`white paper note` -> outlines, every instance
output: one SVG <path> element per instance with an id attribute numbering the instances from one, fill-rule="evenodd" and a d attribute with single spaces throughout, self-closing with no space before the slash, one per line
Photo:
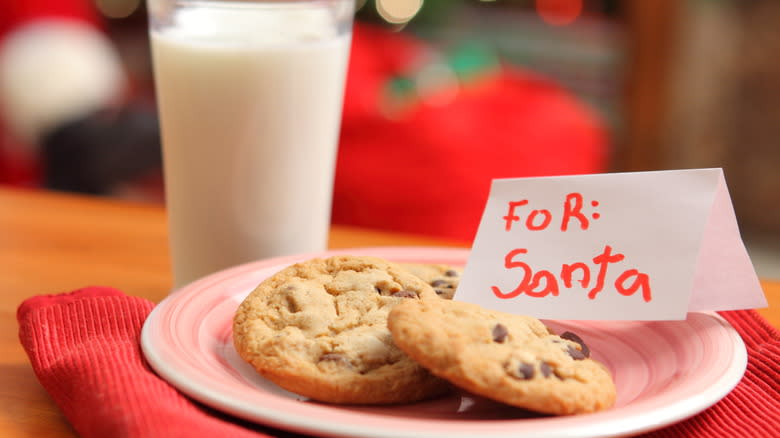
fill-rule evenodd
<path id="1" fill-rule="evenodd" d="M 473 302 L 493 309 L 551 319 L 628 320 L 683 320 L 689 311 L 743 309 L 765 307 L 766 302 L 757 277 L 741 239 L 722 169 L 695 169 L 689 170 L 607 174 L 495 180 L 457 293 L 457 300 Z"/>

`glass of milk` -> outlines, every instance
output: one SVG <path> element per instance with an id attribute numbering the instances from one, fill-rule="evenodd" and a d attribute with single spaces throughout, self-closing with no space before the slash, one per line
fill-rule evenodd
<path id="1" fill-rule="evenodd" d="M 149 0 L 150 34 L 163 149 L 165 186 L 174 282 L 176 288 L 217 270 L 262 258 L 323 250 L 327 247 L 335 162 L 355 0 Z"/>

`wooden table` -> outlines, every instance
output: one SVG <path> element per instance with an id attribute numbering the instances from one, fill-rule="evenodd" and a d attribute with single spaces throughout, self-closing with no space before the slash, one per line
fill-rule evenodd
<path id="1" fill-rule="evenodd" d="M 116 287 L 132 295 L 141 296 L 156 302 L 165 297 L 171 285 L 165 214 L 161 206 L 137 204 L 77 196 L 0 188 L 0 437 L 61 437 L 76 436 L 65 419 L 38 382 L 18 341 L 18 327 L 15 316 L 17 306 L 26 298 L 34 295 L 63 292 L 90 285 L 103 285 Z M 391 245 L 416 245 L 461 246 L 456 244 L 435 239 L 342 227 L 332 227 L 330 245 L 334 248 Z M 780 327 L 780 282 L 767 280 L 762 282 L 771 306 L 760 311 L 775 327 Z"/>

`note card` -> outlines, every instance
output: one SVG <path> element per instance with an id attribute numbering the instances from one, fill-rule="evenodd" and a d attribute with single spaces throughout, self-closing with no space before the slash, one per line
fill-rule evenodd
<path id="1" fill-rule="evenodd" d="M 741 238 L 722 169 L 694 169 L 686 170 L 507 179 L 495 179 L 457 293 L 458 300 L 476 303 L 492 309 L 550 319 L 607 320 L 681 320 L 690 311 L 710 311 L 766 307 L 766 300 Z"/>

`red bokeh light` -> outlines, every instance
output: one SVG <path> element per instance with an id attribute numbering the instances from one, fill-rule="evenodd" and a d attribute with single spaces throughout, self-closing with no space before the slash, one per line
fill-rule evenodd
<path id="1" fill-rule="evenodd" d="M 583 8 L 583 0 L 536 0 L 536 10 L 540 17 L 546 22 L 552 25 L 560 26 L 567 25 L 575 21 L 581 15 Z"/>

